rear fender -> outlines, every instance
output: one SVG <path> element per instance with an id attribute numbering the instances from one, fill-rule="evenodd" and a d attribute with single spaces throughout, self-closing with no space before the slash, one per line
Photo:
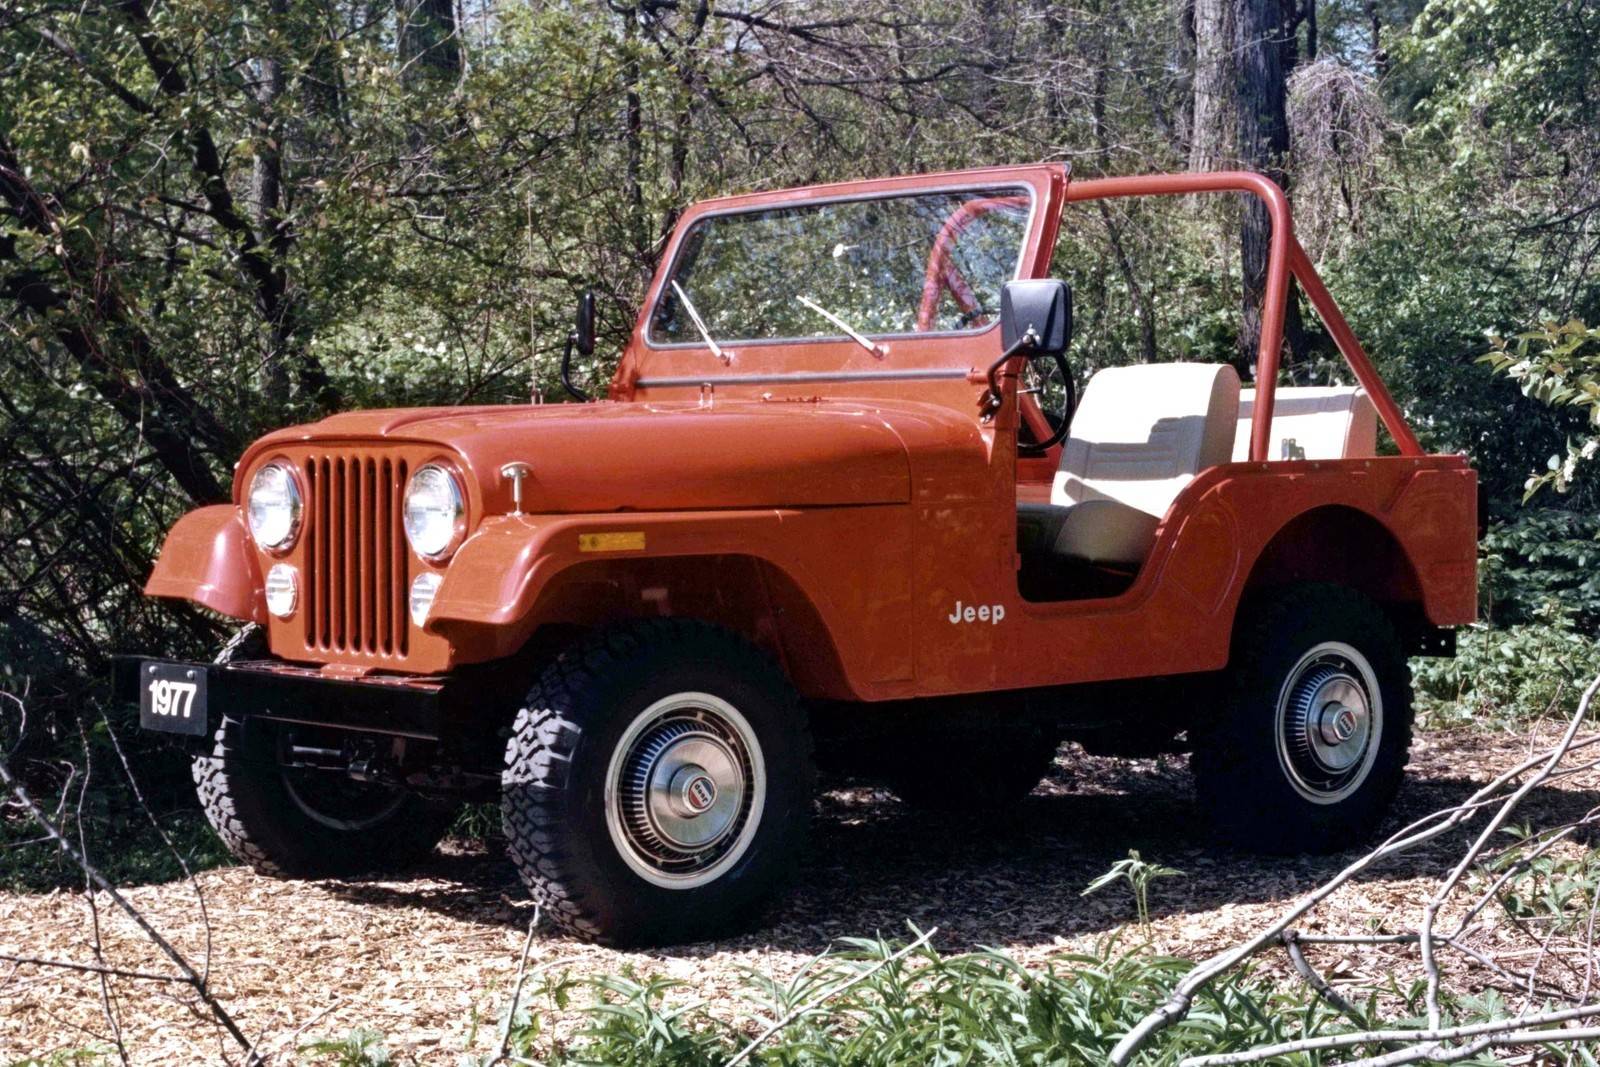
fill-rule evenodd
<path id="1" fill-rule="evenodd" d="M 184 515 L 169 532 L 143 591 L 150 596 L 189 600 L 227 616 L 263 624 L 267 621 L 260 569 L 241 514 L 237 506 L 226 504 L 199 508 Z"/>

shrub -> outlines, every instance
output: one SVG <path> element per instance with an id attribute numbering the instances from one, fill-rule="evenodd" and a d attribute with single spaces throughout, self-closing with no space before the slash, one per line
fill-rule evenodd
<path id="1" fill-rule="evenodd" d="M 1535 509 L 1522 512 L 1514 520 L 1496 524 L 1481 543 L 1480 584 L 1482 613 L 1486 619 L 1502 626 L 1531 622 L 1545 603 L 1557 598 L 1580 628 L 1594 632 L 1600 629 L 1600 517 L 1591 514 L 1555 509 Z"/>
<path id="2" fill-rule="evenodd" d="M 692 1065 L 726 1064 L 773 1020 L 800 1014 L 759 1047 L 748 1062 L 766 1065 L 984 1063 L 1102 1065 L 1117 1040 L 1165 996 L 1190 963 L 1142 953 L 1118 953 L 1111 944 L 1095 955 L 1065 956 L 1043 968 L 1029 969 L 992 949 L 947 957 L 926 946 L 897 959 L 895 945 L 880 939 L 847 939 L 786 981 L 751 970 L 712 1012 L 706 1004 L 680 1000 L 681 982 L 629 973 L 601 976 L 546 975 L 529 984 L 510 1027 L 509 1052 L 518 1058 L 545 1064 Z M 1187 1020 L 1160 1036 L 1140 1063 L 1170 1065 L 1186 1054 L 1233 1050 L 1323 1025 L 1332 1018 L 1320 1004 L 1246 975 L 1203 993 Z M 558 1015 L 577 1026 L 571 1036 L 558 1035 L 553 1028 Z M 486 1067 L 492 1056 L 471 1061 Z"/>
<path id="3" fill-rule="evenodd" d="M 1576 410 L 1583 413 L 1588 431 L 1566 440 L 1565 454 L 1550 455 L 1544 472 L 1531 475 L 1525 485 L 1525 500 L 1549 484 L 1563 494 L 1570 490 L 1580 468 L 1600 454 L 1600 328 L 1590 328 L 1575 318 L 1563 324 L 1549 323 L 1511 339 L 1493 337 L 1493 350 L 1481 358 L 1498 372 L 1518 383 L 1524 394 L 1552 407 Z"/>
<path id="4" fill-rule="evenodd" d="M 1498 630 L 1482 622 L 1459 632 L 1457 655 L 1451 659 L 1421 659 L 1413 662 L 1413 674 L 1420 710 L 1435 721 L 1485 720 L 1510 725 L 1542 714 L 1561 698 L 1570 705 L 1584 685 L 1600 671 L 1600 643 L 1578 622 L 1575 610 L 1559 600 L 1549 599 L 1534 611 L 1532 621 Z"/>

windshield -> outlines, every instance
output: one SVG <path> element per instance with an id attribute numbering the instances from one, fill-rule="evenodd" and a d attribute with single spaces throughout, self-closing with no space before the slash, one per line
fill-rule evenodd
<path id="1" fill-rule="evenodd" d="M 681 289 L 719 345 L 764 340 L 839 337 L 841 328 L 797 298 L 806 297 L 868 337 L 985 328 L 998 311 L 1001 287 L 1017 274 L 1028 231 L 1031 197 L 1026 189 L 1007 188 L 930 193 L 779 208 L 706 217 L 695 223 L 683 240 L 672 275 L 650 320 L 649 341 L 658 344 L 701 343 L 700 333 L 677 291 Z"/>

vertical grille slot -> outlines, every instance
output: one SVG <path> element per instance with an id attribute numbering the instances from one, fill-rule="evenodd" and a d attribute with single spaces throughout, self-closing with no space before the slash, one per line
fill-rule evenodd
<path id="1" fill-rule="evenodd" d="M 406 579 L 406 550 L 400 524 L 407 463 L 371 453 L 312 457 L 304 465 L 311 514 L 306 536 L 304 637 L 307 649 L 389 659 L 405 657 L 408 647 L 408 613 Z"/>
<path id="2" fill-rule="evenodd" d="M 396 656 L 403 658 L 408 653 L 410 613 L 407 565 L 408 560 L 406 544 L 403 532 L 403 497 L 409 476 L 408 465 L 405 460 L 399 460 L 389 499 L 392 516 L 390 527 L 394 531 L 392 555 L 394 572 L 392 582 L 394 602 L 392 626 L 395 634 Z"/>

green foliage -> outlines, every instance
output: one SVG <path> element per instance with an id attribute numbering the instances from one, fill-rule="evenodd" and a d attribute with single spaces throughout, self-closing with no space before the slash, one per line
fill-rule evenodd
<path id="1" fill-rule="evenodd" d="M 1539 151 L 1559 146 L 1559 137 L 1590 123 L 1596 86 L 1594 72 L 1600 62 L 1600 15 L 1587 8 L 1574 8 L 1557 0 L 1431 0 L 1395 50 L 1399 83 L 1409 91 L 1411 116 L 1427 129 L 1453 135 L 1468 125 L 1478 127 L 1487 136 L 1462 140 L 1461 153 L 1488 150 L 1492 138 L 1510 139 L 1523 151 Z"/>
<path id="2" fill-rule="evenodd" d="M 1556 599 L 1535 608 L 1531 621 L 1497 629 L 1482 623 L 1458 631 L 1458 654 L 1452 659 L 1420 659 L 1413 662 L 1413 678 L 1420 710 L 1435 721 L 1465 721 L 1510 726 L 1551 711 L 1564 712 L 1575 704 L 1579 691 L 1600 672 L 1600 645 L 1591 629 L 1578 623 L 1574 611 Z"/>
<path id="3" fill-rule="evenodd" d="M 752 971 L 711 1010 L 707 1004 L 683 999 L 681 983 L 631 972 L 602 976 L 542 975 L 524 991 L 524 1005 L 510 1022 L 510 1054 L 536 1063 L 690 1067 L 726 1063 L 775 1019 L 792 1020 L 758 1048 L 750 1062 L 767 1065 L 901 1065 L 1003 1063 L 1023 1065 L 1102 1065 L 1115 1042 L 1161 999 L 1190 965 L 1183 961 L 1140 953 L 1064 956 L 1045 968 L 1024 968 L 997 950 L 945 956 L 926 946 L 896 960 L 897 945 L 877 939 L 847 939 L 785 981 Z M 1331 1024 L 1334 1017 L 1318 1003 L 1245 975 L 1201 994 L 1189 1018 L 1157 1038 L 1139 1063 L 1170 1066 L 1186 1055 L 1230 1050 Z M 554 1030 L 557 1015 L 576 1032 Z M 472 1062 L 485 1067 L 494 1060 L 486 1055 Z"/>
<path id="4" fill-rule="evenodd" d="M 1537 329 L 1511 339 L 1495 336 L 1492 350 L 1481 360 L 1519 384 L 1523 394 L 1551 407 L 1575 409 L 1583 413 L 1590 432 L 1576 440 L 1570 437 L 1565 441 L 1565 454 L 1551 455 L 1544 471 L 1530 476 L 1525 485 L 1524 502 L 1546 486 L 1553 486 L 1559 493 L 1570 491 L 1579 468 L 1600 453 L 1600 328 L 1591 329 L 1575 319 L 1560 324 L 1544 323 Z"/>
<path id="5" fill-rule="evenodd" d="M 1496 512 L 1509 510 L 1522 493 L 1530 456 L 1544 456 L 1560 446 L 1575 420 L 1520 394 L 1511 381 L 1488 378 L 1475 361 L 1485 348 L 1484 334 L 1510 330 L 1540 315 L 1540 305 L 1529 297 L 1551 285 L 1539 258 L 1509 239 L 1500 225 L 1480 214 L 1487 209 L 1474 191 L 1486 180 L 1476 175 L 1437 174 L 1434 161 L 1418 149 L 1393 161 L 1395 182 L 1367 212 L 1363 231 L 1325 265 L 1325 278 L 1423 444 L 1429 451 L 1466 452 L 1479 472 Z"/>
<path id="6" fill-rule="evenodd" d="M 230 858 L 195 805 L 187 755 L 175 747 L 131 748 L 133 731 L 113 731 L 112 719 L 91 713 L 80 723 L 46 723 L 18 753 L 15 726 L 28 724 L 31 713 L 25 704 L 0 699 L 0 753 L 5 753 L 11 770 L 27 777 L 33 797 L 68 839 L 84 846 L 91 862 L 112 881 L 123 884 L 166 882 L 182 877 L 184 864 L 196 871 L 230 862 Z M 0 892 L 31 892 L 82 884 L 83 873 L 18 804 L 7 804 L 0 811 Z M 127 754 L 147 805 L 141 805 L 128 782 L 122 759 Z M 58 754 L 48 760 L 27 755 L 52 740 Z"/>
<path id="7" fill-rule="evenodd" d="M 341 1038 L 316 1040 L 299 1046 L 298 1052 L 313 1054 L 319 1063 L 329 1064 L 333 1067 L 391 1067 L 393 1061 L 386 1049 L 384 1035 L 376 1030 L 364 1028 L 355 1028 Z"/>
<path id="8" fill-rule="evenodd" d="M 1092 881 L 1082 892 L 1081 896 L 1088 896 L 1120 880 L 1127 884 L 1134 898 L 1138 923 L 1143 928 L 1148 928 L 1149 922 L 1148 894 L 1151 883 L 1157 879 L 1181 876 L 1181 871 L 1142 860 L 1139 850 L 1130 850 L 1127 858 L 1116 862 L 1105 872 Z"/>
<path id="9" fill-rule="evenodd" d="M 462 806 L 448 833 L 449 837 L 472 842 L 486 842 L 500 837 L 502 833 L 500 804 L 496 801 L 466 804 Z"/>
<path id="10" fill-rule="evenodd" d="M 115 790 L 97 789 L 86 794 L 84 812 L 62 811 L 56 823 L 75 841 L 81 824 L 90 847 L 90 860 L 114 884 L 135 885 L 171 882 L 183 876 L 183 867 L 140 810 Z M 82 869 L 45 838 L 38 825 L 15 811 L 7 811 L 0 821 L 0 892 L 41 892 L 83 881 Z M 161 818 L 161 828 L 192 872 L 234 863 L 200 813 L 185 806 Z"/>
<path id="11" fill-rule="evenodd" d="M 1529 623 L 1541 612 L 1547 602 L 1558 601 L 1578 629 L 1594 633 L 1600 630 L 1600 515 L 1547 508 L 1522 510 L 1513 519 L 1492 525 L 1480 544 L 1480 608 L 1485 619 L 1498 626 Z"/>
<path id="12" fill-rule="evenodd" d="M 1487 877 L 1506 880 L 1497 889 L 1495 900 L 1509 917 L 1524 922 L 1537 922 L 1544 935 L 1554 938 L 1585 936 L 1591 913 L 1600 897 L 1600 853 L 1585 847 L 1566 850 L 1553 849 L 1527 859 L 1544 844 L 1547 836 L 1537 836 L 1525 827 L 1510 827 L 1503 832 L 1521 847 L 1507 849 L 1501 857 L 1486 866 Z"/>
<path id="13" fill-rule="evenodd" d="M 36 1056 L 31 1056 L 8 1062 L 8 1067 L 95 1067 L 112 1062 L 112 1053 L 107 1050 L 84 1048 L 56 1050 Z"/>

